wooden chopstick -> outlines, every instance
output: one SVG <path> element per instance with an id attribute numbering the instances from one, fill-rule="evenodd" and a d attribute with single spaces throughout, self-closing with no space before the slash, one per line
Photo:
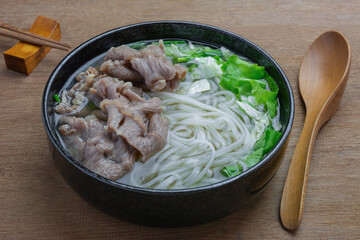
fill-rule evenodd
<path id="1" fill-rule="evenodd" d="M 71 47 L 69 44 L 63 43 L 43 37 L 32 33 L 7 24 L 3 23 L 0 22 L 0 35 L 4 36 L 30 43 L 37 45 L 44 46 L 42 45 L 62 50 L 68 51 Z"/>

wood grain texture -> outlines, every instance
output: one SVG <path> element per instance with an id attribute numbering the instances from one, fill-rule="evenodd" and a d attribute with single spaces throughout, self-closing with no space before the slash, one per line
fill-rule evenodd
<path id="1" fill-rule="evenodd" d="M 29 43 L 42 46 L 42 45 L 62 50 L 68 51 L 71 46 L 65 43 L 64 43 L 47 38 L 40 35 L 36 34 L 30 32 L 16 27 L 5 23 L 0 22 L 0 35 L 4 36 L 23 41 Z M 46 21 L 51 19 L 41 17 L 43 16 L 38 16 L 38 18 L 40 17 Z M 46 27 L 42 28 L 46 30 Z"/>
<path id="2" fill-rule="evenodd" d="M 283 226 L 287 229 L 292 230 L 297 230 L 300 225 L 304 206 L 306 190 L 307 180 L 310 167 L 310 160 L 314 143 L 319 130 L 334 114 L 344 92 L 348 79 L 351 62 L 351 50 L 348 42 L 342 34 L 332 31 L 327 31 L 319 36 L 311 45 L 305 54 L 300 68 L 299 79 L 299 84 L 300 92 L 306 107 L 306 116 L 303 129 L 292 157 L 284 186 L 280 207 L 280 215 Z"/>
<path id="3" fill-rule="evenodd" d="M 137 226 L 110 217 L 93 208 L 74 193 L 62 178 L 52 162 L 42 123 L 40 108 L 43 88 L 49 75 L 66 53 L 61 51 L 51 51 L 29 77 L 7 70 L 4 61 L 0 61 L 0 239 L 190 239 L 360 239 L 360 132 L 359 128 L 360 104 L 360 1 L 258 1 L 207 1 L 203 0 L 169 1 L 20 1 L 1 0 L 0 19 L 23 29 L 29 29 L 36 16 L 40 15 L 59 20 L 62 30 L 62 40 L 76 46 L 93 36 L 116 27 L 134 23 L 155 20 L 185 20 L 215 25 L 244 36 L 266 50 L 282 67 L 291 82 L 294 92 L 296 107 L 295 120 L 287 153 L 278 172 L 269 186 L 258 199 L 236 213 L 217 221 L 195 227 L 163 229 Z M 347 86 L 334 116 L 319 132 L 313 151 L 308 181 L 305 207 L 301 226 L 296 233 L 287 232 L 281 226 L 279 215 L 280 198 L 290 161 L 304 122 L 305 110 L 299 93 L 298 82 L 299 67 L 306 50 L 317 36 L 327 30 L 335 30 L 345 34 L 352 48 L 352 66 Z M 14 45 L 16 40 L 0 38 L 0 48 L 2 52 Z"/>
<path id="4" fill-rule="evenodd" d="M 42 45 L 35 45 L 28 42 L 21 41 L 15 45 L 11 48 L 4 52 L 4 58 L 8 69 L 29 75 L 36 67 L 46 55 L 50 50 L 52 48 Z M 36 34 L 40 36 L 54 40 L 59 40 L 61 36 L 59 21 L 42 16 L 38 16 L 35 20 L 28 32 Z M 23 39 L 19 38 L 21 40 L 25 40 L 29 38 Z"/>

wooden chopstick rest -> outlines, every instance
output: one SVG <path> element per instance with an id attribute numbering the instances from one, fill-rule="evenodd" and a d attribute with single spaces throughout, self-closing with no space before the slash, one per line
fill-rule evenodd
<path id="1" fill-rule="evenodd" d="M 46 55 L 50 51 L 50 47 L 36 45 L 21 41 L 15 45 L 11 48 L 4 52 L 4 56 L 7 68 L 11 70 L 29 75 Z M 60 25 L 58 21 L 56 20 L 41 16 L 38 16 L 29 31 L 29 32 L 54 40 L 59 40 L 61 36 Z"/>

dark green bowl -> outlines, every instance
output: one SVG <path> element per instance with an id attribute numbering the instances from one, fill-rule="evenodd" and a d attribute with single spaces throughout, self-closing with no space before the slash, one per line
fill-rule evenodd
<path id="1" fill-rule="evenodd" d="M 278 64 L 263 50 L 248 40 L 238 35 L 216 27 L 197 23 L 174 21 L 161 21 L 136 24 L 115 29 L 99 35 L 82 44 L 65 57 L 54 70 L 45 86 L 42 102 L 42 113 L 45 129 L 48 136 L 55 165 L 69 185 L 84 199 L 99 209 L 109 214 L 124 220 L 138 224 L 154 226 L 188 226 L 208 222 L 225 216 L 239 209 L 249 201 L 256 197 L 269 182 L 279 167 L 281 163 L 285 153 L 294 117 L 294 99 L 290 84 L 286 76 Z M 237 176 L 221 182 L 203 187 L 178 190 L 157 190 L 134 187 L 109 180 L 89 170 L 73 159 L 61 144 L 55 128 L 53 94 L 58 93 L 68 79 L 100 59 L 110 47 L 143 40 L 156 40 L 158 39 L 184 39 L 217 47 L 223 46 L 236 53 L 240 54 L 265 67 L 267 72 L 275 79 L 279 87 L 280 115 L 280 121 L 283 126 L 281 130 L 283 134 L 277 145 L 258 164 L 241 174 Z"/>

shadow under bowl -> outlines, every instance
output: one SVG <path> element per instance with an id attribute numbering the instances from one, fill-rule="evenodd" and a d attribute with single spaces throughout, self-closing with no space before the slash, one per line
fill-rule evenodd
<path id="1" fill-rule="evenodd" d="M 55 69 L 47 82 L 43 93 L 42 106 L 43 123 L 49 140 L 54 163 L 68 184 L 84 199 L 97 208 L 111 215 L 130 222 L 143 225 L 166 227 L 174 227 L 194 225 L 211 221 L 225 216 L 236 211 L 257 196 L 271 180 L 279 167 L 285 154 L 294 116 L 294 100 L 292 91 L 289 81 L 280 67 L 270 55 L 250 41 L 238 35 L 216 27 L 197 23 L 173 21 L 161 21 L 157 22 L 146 22 L 118 28 L 99 35 L 82 44 L 66 56 Z M 67 80 L 101 59 L 110 47 L 145 40 L 157 40 L 160 39 L 184 39 L 216 47 L 222 46 L 253 61 L 259 65 L 264 66 L 266 70 L 275 80 L 279 86 L 280 115 L 281 131 L 283 135 L 275 147 L 257 164 L 238 176 L 210 185 L 196 188 L 175 190 L 157 190 L 134 187 L 109 180 L 89 170 L 73 159 L 62 145 L 56 132 L 53 95 L 59 92 Z"/>

